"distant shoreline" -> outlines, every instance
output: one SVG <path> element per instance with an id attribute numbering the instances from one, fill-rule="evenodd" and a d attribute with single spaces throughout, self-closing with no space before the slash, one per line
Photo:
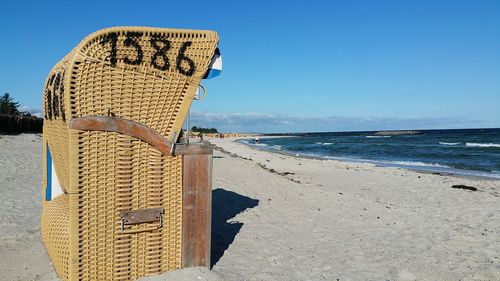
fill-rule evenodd
<path id="1" fill-rule="evenodd" d="M 331 134 L 348 135 L 353 134 L 351 135 L 366 134 L 375 134 L 378 132 L 419 132 L 423 133 L 427 132 L 444 131 L 458 131 L 481 130 L 500 130 L 500 127 L 492 127 L 490 128 L 474 128 L 452 129 L 412 129 L 390 130 L 379 130 L 357 131 L 329 131 L 307 132 L 300 132 L 278 133 L 254 133 L 254 134 L 262 136 L 307 136 L 315 134 Z"/>

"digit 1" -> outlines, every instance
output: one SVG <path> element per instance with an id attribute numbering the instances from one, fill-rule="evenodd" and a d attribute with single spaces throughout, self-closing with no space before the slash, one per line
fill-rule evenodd
<path id="1" fill-rule="evenodd" d="M 110 43 L 111 47 L 110 57 L 110 61 L 112 66 L 115 66 L 117 61 L 117 43 L 118 37 L 117 33 L 113 32 L 108 34 L 107 34 L 100 43 L 100 44 L 104 46 L 105 44 Z"/>
<path id="2" fill-rule="evenodd" d="M 52 114 L 53 116 L 52 107 L 52 102 L 53 104 L 52 97 L 52 90 L 51 90 L 55 77 L 55 73 L 54 75 L 53 73 L 47 82 L 45 89 L 46 101 L 45 108 L 46 106 L 45 114 L 45 118 L 51 120 L 52 120 Z"/>
<path id="3" fill-rule="evenodd" d="M 58 91 L 60 86 L 61 78 L 60 73 L 57 73 L 52 86 L 53 99 L 52 97 L 53 106 L 52 104 L 53 110 L 53 114 L 54 118 L 58 117 L 61 115 L 59 113 L 60 99 Z"/>
<path id="4" fill-rule="evenodd" d="M 59 89 L 60 101 L 61 99 L 60 108 L 61 116 L 63 121 L 65 121 L 65 116 L 64 99 L 64 81 L 65 71 L 63 71 L 61 77 L 61 81 Z"/>

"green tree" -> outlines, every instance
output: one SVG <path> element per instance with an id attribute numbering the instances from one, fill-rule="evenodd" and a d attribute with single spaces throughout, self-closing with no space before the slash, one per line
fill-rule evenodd
<path id="1" fill-rule="evenodd" d="M 209 133 L 218 133 L 218 130 L 215 128 L 204 128 L 195 126 L 194 125 L 191 129 L 192 132 Z"/>
<path id="2" fill-rule="evenodd" d="M 0 98 L 0 115 L 20 115 L 20 113 L 18 109 L 19 105 L 19 103 L 14 101 L 14 100 L 13 96 L 12 98 L 9 93 L 4 93 Z"/>

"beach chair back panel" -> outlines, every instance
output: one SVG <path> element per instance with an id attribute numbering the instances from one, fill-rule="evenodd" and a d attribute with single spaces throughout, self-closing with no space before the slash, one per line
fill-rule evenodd
<path id="1" fill-rule="evenodd" d="M 71 259 L 78 261 L 71 274 L 73 280 L 133 280 L 139 277 L 181 268 L 182 187 L 182 156 L 173 157 L 164 155 L 159 151 L 143 141 L 117 133 L 91 131 L 72 135 L 72 142 L 76 142 L 80 146 L 85 146 L 85 150 L 79 155 L 78 163 L 80 171 L 79 179 L 80 193 L 68 195 L 75 208 L 71 208 L 70 219 L 78 221 L 78 231 L 72 232 L 78 235 Z M 122 211 L 151 209 L 161 207 L 164 211 L 162 228 L 158 228 L 158 222 L 133 225 L 128 225 L 122 231 L 119 217 Z"/>
<path id="2" fill-rule="evenodd" d="M 170 141 L 174 132 L 178 135 L 199 84 L 208 69 L 218 43 L 217 33 L 210 31 L 202 31 L 123 27 L 102 30 L 91 35 L 77 48 L 71 72 L 70 105 L 71 117 L 92 116 L 106 116 L 110 115 L 132 120 L 140 123 L 155 130 Z"/>
<path id="3" fill-rule="evenodd" d="M 199 84 L 208 69 L 219 40 L 216 32 L 210 31 L 136 27 L 115 27 L 98 31 L 88 36 L 53 68 L 47 79 L 43 95 L 44 123 L 44 134 L 50 147 L 58 147 L 51 150 L 55 167 L 62 189 L 68 192 L 69 182 L 68 141 L 69 137 L 68 124 L 73 118 L 88 116 L 114 116 L 135 121 L 152 129 L 171 141 L 177 138 Z"/>

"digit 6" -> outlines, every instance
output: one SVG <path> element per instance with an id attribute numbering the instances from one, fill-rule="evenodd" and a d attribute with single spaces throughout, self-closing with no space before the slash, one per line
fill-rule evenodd
<path id="1" fill-rule="evenodd" d="M 194 74 L 195 70 L 195 64 L 191 59 L 186 56 L 185 57 L 185 52 L 187 48 L 187 47 L 191 46 L 192 42 L 188 41 L 184 43 L 183 44 L 179 50 L 179 52 L 176 61 L 176 69 L 181 73 L 187 76 L 191 76 Z M 189 69 L 185 70 L 181 67 L 182 61 L 184 61 L 189 65 Z"/>

